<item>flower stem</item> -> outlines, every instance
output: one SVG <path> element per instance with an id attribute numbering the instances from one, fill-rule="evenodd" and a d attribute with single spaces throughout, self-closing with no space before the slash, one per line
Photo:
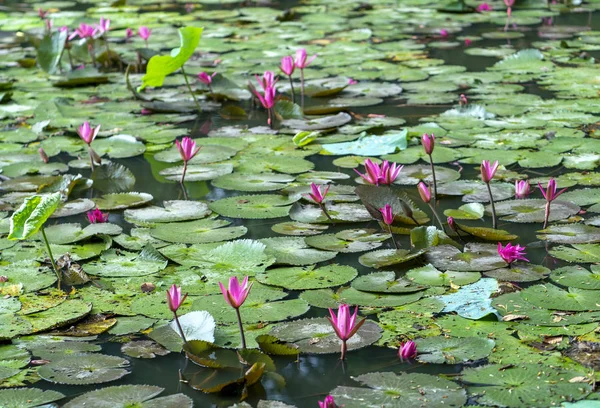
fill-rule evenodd
<path id="1" fill-rule="evenodd" d="M 347 344 L 345 340 L 342 340 L 341 353 L 340 360 L 345 360 L 345 358 L 347 350 Z"/>
<path id="2" fill-rule="evenodd" d="M 91 145 L 88 145 L 88 151 L 90 159 L 90 164 L 92 173 L 94 170 L 94 157 L 92 151 Z"/>
<path id="3" fill-rule="evenodd" d="M 188 162 L 186 161 L 184 161 L 184 165 L 182 175 L 180 182 L 183 186 L 185 177 L 187 170 L 187 166 Z"/>
<path id="4" fill-rule="evenodd" d="M 240 331 L 242 347 L 244 349 L 246 349 L 246 343 L 243 326 L 240 313 L 239 308 L 235 308 L 238 322 L 238 326 Z"/>
<path id="5" fill-rule="evenodd" d="M 437 200 L 437 195 L 438 197 L 437 190 L 437 183 L 436 176 L 435 172 L 433 159 L 431 153 L 429 156 L 431 171 L 433 180 L 434 200 Z"/>
<path id="6" fill-rule="evenodd" d="M 335 226 L 335 222 L 334 221 L 328 212 L 325 207 L 322 203 L 319 203 L 319 206 L 324 214 L 332 224 L 332 226 Z"/>
<path id="7" fill-rule="evenodd" d="M 550 207 L 551 201 L 547 201 L 545 208 L 545 213 L 543 229 L 546 229 L 547 227 L 548 222 L 550 213 Z"/>
<path id="8" fill-rule="evenodd" d="M 292 103 L 295 103 L 295 93 L 292 78 L 291 74 L 289 77 L 290 86 L 291 86 Z"/>
<path id="9" fill-rule="evenodd" d="M 61 272 L 59 271 L 54 259 L 53 254 L 45 233 L 44 227 L 42 225 L 41 230 L 42 236 L 44 240 L 49 257 L 54 271 L 57 277 L 57 286 L 60 291 L 61 288 Z"/>
<path id="10" fill-rule="evenodd" d="M 497 227 L 497 221 L 495 207 L 495 203 L 494 203 L 490 182 L 486 183 L 489 195 L 492 211 L 492 215 L 493 229 L 496 229 Z"/>
<path id="11" fill-rule="evenodd" d="M 107 66 L 110 67 L 111 59 L 109 46 L 107 37 L 105 34 L 103 37 L 105 44 L 107 55 Z"/>
<path id="12" fill-rule="evenodd" d="M 187 345 L 187 340 L 184 334 L 183 330 L 181 326 L 176 312 L 174 312 L 174 318 L 180 334 L 185 344 Z"/>
<path id="13" fill-rule="evenodd" d="M 198 112 L 200 113 L 203 111 L 202 110 L 196 97 L 191 87 L 186 74 L 183 65 L 181 68 L 181 71 L 184 77 L 185 82 L 189 92 L 193 99 L 197 108 Z"/>
<path id="14" fill-rule="evenodd" d="M 436 219 L 442 230 L 443 231 L 445 232 L 445 230 L 444 226 L 435 209 L 431 203 L 428 203 L 429 206 L 433 214 Z"/>
<path id="15" fill-rule="evenodd" d="M 300 69 L 301 85 L 301 107 L 303 112 L 304 110 L 304 93 L 305 89 L 304 84 L 304 74 L 303 69 Z"/>
<path id="16" fill-rule="evenodd" d="M 398 249 L 400 249 L 399 248 L 395 239 L 394 234 L 393 234 L 391 225 L 388 225 L 388 230 L 390 235 L 395 248 Z"/>

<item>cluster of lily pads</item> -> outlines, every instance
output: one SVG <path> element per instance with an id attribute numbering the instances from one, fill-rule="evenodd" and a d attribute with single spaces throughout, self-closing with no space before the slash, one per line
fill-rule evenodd
<path id="1" fill-rule="evenodd" d="M 226 401 L 257 400 L 265 380 L 286 384 L 281 365 L 303 364 L 306 355 L 337 354 L 345 361 L 334 368 L 332 378 L 344 377 L 345 366 L 354 376 L 330 383 L 309 374 L 302 377 L 317 394 L 294 401 L 299 406 L 344 407 L 495 406 L 585 406 L 600 398 L 597 390 L 600 253 L 600 194 L 598 126 L 600 79 L 594 53 L 600 49 L 600 32 L 590 30 L 588 18 L 600 5 L 592 0 L 578 5 L 541 1 L 443 2 L 424 0 L 331 3 L 319 0 L 294 4 L 289 10 L 224 2 L 217 8 L 205 0 L 183 7 L 167 4 L 158 9 L 141 1 L 90 4 L 88 10 L 70 9 L 70 1 L 27 10 L 0 11 L 0 30 L 19 33 L 5 40 L 0 80 L 0 407 L 32 407 L 56 402 L 66 407 L 105 406 L 192 407 L 195 389 Z M 131 364 L 182 352 L 194 364 L 174 373 L 186 391 L 163 396 L 164 377 L 153 385 L 109 385 L 136 373 Z M 366 347 L 390 348 L 394 366 L 377 367 L 356 350 Z M 405 371 L 405 364 L 452 365 L 456 376 Z M 483 72 L 445 63 L 448 52 L 486 63 Z M 53 385 L 108 385 L 83 394 L 75 386 L 69 396 L 54 390 Z M 582 15 L 580 27 L 556 24 L 568 11 Z M 121 344 L 119 356 L 102 351 L 104 343 Z M 264 400 L 258 407 L 288 406 L 281 402 Z"/>

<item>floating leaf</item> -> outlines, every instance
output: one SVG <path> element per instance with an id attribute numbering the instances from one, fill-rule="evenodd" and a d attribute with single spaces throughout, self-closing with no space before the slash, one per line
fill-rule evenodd
<path id="1" fill-rule="evenodd" d="M 12 214 L 10 221 L 10 231 L 8 238 L 14 240 L 21 240 L 26 239 L 38 232 L 45 222 L 57 208 L 61 201 L 61 193 L 54 193 L 49 195 L 43 196 L 38 195 L 26 198 L 22 205 Z"/>
<path id="2" fill-rule="evenodd" d="M 479 319 L 489 314 L 493 314 L 497 313 L 495 309 L 491 307 L 491 295 L 497 291 L 498 285 L 496 279 L 483 278 L 477 282 L 462 287 L 455 293 L 450 294 L 437 297 L 438 300 L 444 302 L 445 306 L 443 312 L 455 312 L 462 317 L 475 320 Z"/>
<path id="3" fill-rule="evenodd" d="M 51 390 L 43 390 L 35 388 L 18 388 L 14 389 L 6 389 L 0 390 L 0 405 L 4 408 L 31 408 L 45 405 L 61 399 L 65 397 L 65 395 L 59 392 Z"/>
<path id="4" fill-rule="evenodd" d="M 113 381 L 123 377 L 130 372 L 125 369 L 130 365 L 128 361 L 119 357 L 100 354 L 87 354 L 89 355 L 66 357 L 54 361 L 39 368 L 38 373 L 45 380 L 53 383 L 75 385 L 95 384 Z"/>
<path id="5" fill-rule="evenodd" d="M 257 274 L 256 279 L 260 282 L 264 284 L 283 287 L 290 290 L 296 290 L 317 289 L 338 286 L 350 281 L 359 274 L 354 267 L 334 264 L 318 268 L 314 265 L 305 267 L 281 268 L 271 269 L 265 272 Z"/>
<path id="6" fill-rule="evenodd" d="M 450 271 L 442 272 L 438 270 L 430 264 L 429 265 L 411 270 L 406 273 L 406 278 L 415 283 L 418 284 L 430 286 L 462 286 L 476 282 L 482 277 L 478 272 L 458 272 Z"/>
<path id="7" fill-rule="evenodd" d="M 429 337 L 422 339 L 417 339 L 416 341 L 418 352 L 417 358 L 420 362 L 442 364 L 457 364 L 480 360 L 489 356 L 495 344 L 493 340 L 485 338 L 469 337 L 463 338 Z"/>

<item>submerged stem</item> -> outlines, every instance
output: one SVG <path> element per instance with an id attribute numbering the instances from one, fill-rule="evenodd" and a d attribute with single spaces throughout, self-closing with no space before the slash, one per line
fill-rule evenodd
<path id="1" fill-rule="evenodd" d="M 295 93 L 292 78 L 291 74 L 289 77 L 289 79 L 291 88 L 292 102 L 293 103 L 295 103 Z"/>
<path id="2" fill-rule="evenodd" d="M 184 161 L 184 165 L 182 175 L 180 182 L 183 186 L 185 177 L 187 170 L 187 166 L 188 162 L 186 161 Z"/>
<path id="3" fill-rule="evenodd" d="M 332 224 L 332 226 L 335 226 L 335 222 L 330 215 L 326 209 L 324 205 L 325 204 L 319 203 L 319 205 L 321 209 L 324 214 Z"/>
<path id="4" fill-rule="evenodd" d="M 346 353 L 347 351 L 347 342 L 344 340 L 342 340 L 341 353 L 340 360 L 345 360 Z"/>
<path id="5" fill-rule="evenodd" d="M 493 225 L 493 229 L 496 229 L 497 227 L 497 220 L 496 218 L 495 203 L 494 203 L 490 182 L 486 183 L 489 195 L 492 211 L 492 217 Z"/>
<path id="6" fill-rule="evenodd" d="M 388 230 L 390 235 L 395 248 L 398 249 L 400 249 L 399 248 L 395 239 L 394 234 L 393 234 L 391 225 L 388 225 Z"/>
<path id="7" fill-rule="evenodd" d="M 54 271 L 57 277 L 57 286 L 60 291 L 61 288 L 61 278 L 62 276 L 60 271 L 59 271 L 54 259 L 53 254 L 45 233 L 44 227 L 42 226 L 40 230 L 41 230 L 42 236 L 44 240 L 49 257 Z"/>
<path id="8" fill-rule="evenodd" d="M 183 65 L 181 68 L 181 71 L 184 77 L 185 82 L 189 92 L 193 99 L 197 108 L 198 112 L 200 113 L 203 111 L 202 110 L 198 101 L 191 87 L 186 74 Z"/>
<path id="9" fill-rule="evenodd" d="M 431 203 L 428 203 L 429 206 L 433 214 L 436 219 L 442 230 L 443 231 L 445 232 L 445 228 L 434 207 Z"/>
<path id="10" fill-rule="evenodd" d="M 303 112 L 304 110 L 304 89 L 305 91 L 304 82 L 304 76 L 303 69 L 300 69 L 301 85 L 301 107 Z"/>
<path id="11" fill-rule="evenodd" d="M 246 343 L 243 326 L 240 313 L 239 308 L 235 308 L 238 322 L 238 326 L 240 331 L 242 346 L 243 349 L 246 349 Z"/>
<path id="12" fill-rule="evenodd" d="M 543 229 L 546 229 L 547 227 L 548 222 L 550 213 L 550 207 L 551 201 L 547 201 L 545 208 L 545 213 Z"/>

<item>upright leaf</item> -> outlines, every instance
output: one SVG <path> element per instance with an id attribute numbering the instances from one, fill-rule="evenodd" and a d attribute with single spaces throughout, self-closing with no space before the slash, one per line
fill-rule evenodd
<path id="1" fill-rule="evenodd" d="M 170 55 L 160 56 L 153 56 L 148 63 L 146 73 L 142 79 L 142 84 L 138 89 L 139 92 L 147 86 L 158 87 L 162 86 L 166 76 L 176 71 L 182 67 L 192 55 L 199 43 L 203 28 L 189 27 L 184 27 L 179 29 L 180 40 L 181 44 L 179 48 L 172 49 Z"/>
<path id="2" fill-rule="evenodd" d="M 38 195 L 26 198 L 24 202 L 13 214 L 10 219 L 10 232 L 8 238 L 11 240 L 21 240 L 26 239 L 38 232 L 46 220 L 54 213 L 61 201 L 61 193 L 57 192 L 49 195 L 43 196 Z"/>
<path id="3" fill-rule="evenodd" d="M 59 63 L 62 55 L 67 37 L 67 31 L 58 31 L 49 35 L 45 35 L 41 42 L 37 51 L 37 60 L 39 67 L 49 74 L 54 74 Z"/>

